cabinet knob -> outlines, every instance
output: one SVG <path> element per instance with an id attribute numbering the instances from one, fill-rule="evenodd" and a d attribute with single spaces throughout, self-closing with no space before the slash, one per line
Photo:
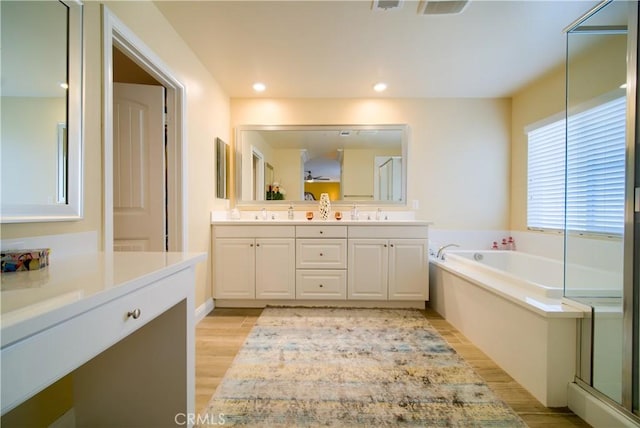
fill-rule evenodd
<path id="1" fill-rule="evenodd" d="M 127 314 L 127 318 L 139 319 L 137 318 L 139 318 L 141 314 L 141 310 L 138 308 L 137 308 L 132 311 L 129 311 Z"/>
<path id="2" fill-rule="evenodd" d="M 255 244 L 250 244 L 250 247 L 253 247 L 254 245 Z"/>
<path id="3" fill-rule="evenodd" d="M 318 232 L 321 234 L 325 233 L 321 230 L 321 231 Z"/>
<path id="4" fill-rule="evenodd" d="M 394 244 L 390 244 L 390 247 L 394 247 Z"/>
<path id="5" fill-rule="evenodd" d="M 256 247 L 260 247 L 260 244 L 256 244 Z"/>
<path id="6" fill-rule="evenodd" d="M 385 249 L 387 246 L 387 244 L 384 244 Z"/>
<path id="7" fill-rule="evenodd" d="M 323 255 L 323 253 L 318 254 L 322 257 Z"/>
<path id="8" fill-rule="evenodd" d="M 323 284 L 319 284 L 319 287 L 322 288 L 323 288 Z"/>

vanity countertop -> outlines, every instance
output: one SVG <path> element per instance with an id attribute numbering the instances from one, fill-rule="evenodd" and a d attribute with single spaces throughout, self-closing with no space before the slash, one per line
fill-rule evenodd
<path id="1" fill-rule="evenodd" d="M 0 290 L 2 348 L 8 345 L 138 289 L 152 282 L 192 266 L 206 259 L 206 253 L 156 252 L 115 252 L 113 253 L 93 253 L 74 256 L 53 261 L 50 266 L 38 271 L 30 271 L 2 274 Z"/>
<path id="2" fill-rule="evenodd" d="M 259 226 L 271 225 L 286 226 L 286 225 L 297 226 L 309 225 L 314 226 L 338 226 L 342 225 L 353 226 L 428 226 L 434 223 L 428 221 L 412 220 L 339 220 L 331 219 L 327 220 L 315 219 L 310 220 L 302 219 L 296 219 L 292 220 L 284 219 L 277 219 L 259 220 L 242 218 L 242 219 L 211 220 L 211 225 L 218 225 Z"/>

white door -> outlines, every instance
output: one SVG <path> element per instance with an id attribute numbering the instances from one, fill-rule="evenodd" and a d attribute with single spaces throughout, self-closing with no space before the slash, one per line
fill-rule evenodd
<path id="1" fill-rule="evenodd" d="M 428 264 L 427 245 L 426 240 L 416 239 L 406 239 L 402 240 L 391 240 L 389 251 L 389 300 L 428 300 Z"/>
<path id="2" fill-rule="evenodd" d="M 215 239 L 215 251 L 214 255 L 215 265 L 215 285 L 214 296 L 219 299 L 255 299 L 255 240 L 252 238 Z"/>
<path id="3" fill-rule="evenodd" d="M 350 239 L 348 251 L 348 281 L 347 285 L 348 293 L 348 299 L 357 300 L 387 300 L 388 255 L 388 247 L 387 240 L 383 239 Z"/>
<path id="4" fill-rule="evenodd" d="M 291 238 L 285 238 L 283 239 L 256 239 L 256 298 L 261 299 L 295 299 L 295 240 Z"/>
<path id="5" fill-rule="evenodd" d="M 164 87 L 161 86 L 114 83 L 113 132 L 114 198 L 114 251 L 166 251 L 165 163 Z"/>

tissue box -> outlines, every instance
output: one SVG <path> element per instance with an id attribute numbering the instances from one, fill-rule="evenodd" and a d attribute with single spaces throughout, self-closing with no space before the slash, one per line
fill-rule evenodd
<path id="1" fill-rule="evenodd" d="M 12 250 L 5 250 L 0 253 L 1 265 L 1 273 L 24 271 L 32 271 L 41 269 L 49 265 L 49 257 L 50 249 L 34 249 Z"/>

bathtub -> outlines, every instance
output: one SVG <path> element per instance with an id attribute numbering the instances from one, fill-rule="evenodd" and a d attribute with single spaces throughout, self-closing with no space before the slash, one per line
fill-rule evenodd
<path id="1" fill-rule="evenodd" d="M 577 330 L 579 323 L 589 308 L 562 298 L 562 262 L 517 251 L 490 251 L 447 251 L 443 260 L 432 258 L 430 262 L 430 306 L 455 327 L 543 404 L 548 407 L 563 407 L 567 405 L 567 385 L 573 381 L 576 369 Z"/>
<path id="2" fill-rule="evenodd" d="M 447 251 L 444 257 L 456 260 L 460 263 L 472 263 L 469 265 L 486 269 L 495 275 L 509 279 L 514 286 L 522 287 L 534 293 L 541 293 L 550 298 L 561 298 L 564 293 L 564 263 L 558 260 L 516 251 L 474 250 Z M 567 295 L 573 297 L 622 297 L 622 278 L 620 272 L 613 272 L 582 265 L 569 263 L 566 268 L 566 274 L 569 285 Z M 478 266 L 475 262 L 483 266 Z"/>

